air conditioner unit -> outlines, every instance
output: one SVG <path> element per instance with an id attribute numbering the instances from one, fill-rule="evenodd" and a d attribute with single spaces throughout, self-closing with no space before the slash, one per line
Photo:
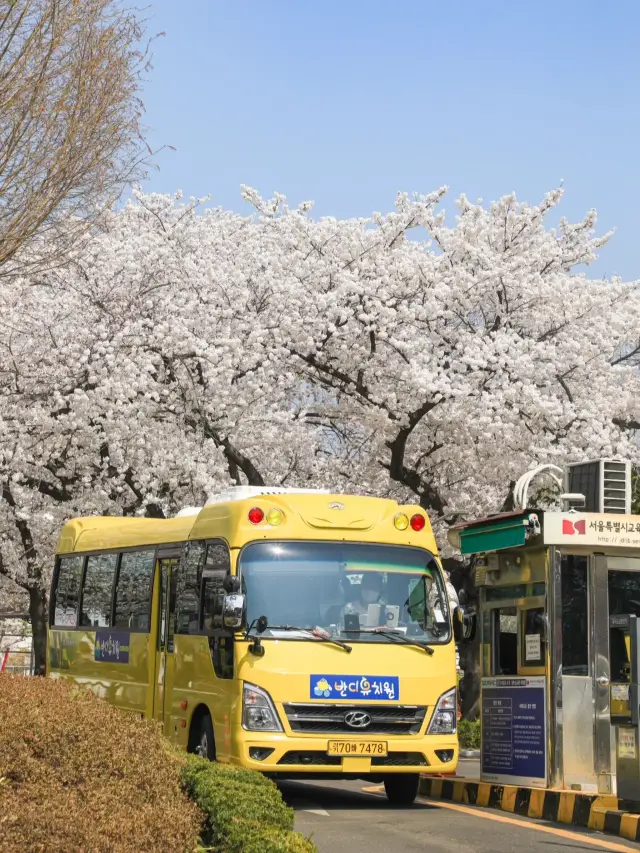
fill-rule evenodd
<path id="1" fill-rule="evenodd" d="M 627 461 L 603 459 L 587 462 L 567 465 L 565 477 L 566 491 L 570 493 L 579 493 L 585 496 L 585 504 L 581 509 L 586 512 L 600 513 L 631 514 L 631 463 Z"/>

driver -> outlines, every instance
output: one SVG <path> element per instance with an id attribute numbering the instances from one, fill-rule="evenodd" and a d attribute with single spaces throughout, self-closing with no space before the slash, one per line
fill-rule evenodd
<path id="1" fill-rule="evenodd" d="M 382 576 L 377 572 L 364 572 L 360 586 L 358 598 L 354 601 L 345 605 L 342 613 L 343 619 L 345 614 L 352 614 L 363 615 L 368 613 L 368 609 L 370 604 L 380 603 L 382 588 Z"/>

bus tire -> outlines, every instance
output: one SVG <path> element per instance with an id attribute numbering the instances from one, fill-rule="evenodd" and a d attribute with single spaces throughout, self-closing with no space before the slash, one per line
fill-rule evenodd
<path id="1" fill-rule="evenodd" d="M 409 806 L 414 802 L 418 793 L 420 776 L 417 774 L 395 774 L 385 777 L 384 782 L 385 792 L 388 800 L 392 805 L 401 806 Z"/>
<path id="2" fill-rule="evenodd" d="M 188 751 L 206 758 L 211 761 L 215 761 L 215 744 L 212 720 L 208 712 L 204 711 L 192 725 L 190 741 Z"/>

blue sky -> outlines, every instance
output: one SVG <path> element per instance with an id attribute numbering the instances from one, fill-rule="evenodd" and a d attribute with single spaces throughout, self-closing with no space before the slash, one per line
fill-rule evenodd
<path id="1" fill-rule="evenodd" d="M 583 0 L 498 2 L 494 0 L 406 0 L 402 3 L 378 0 L 151 0 L 149 32 L 167 32 L 154 46 L 154 66 L 144 92 L 152 143 L 173 145 L 178 150 L 161 154 L 146 186 L 148 190 L 212 196 L 213 204 L 242 211 L 239 186 L 245 182 L 267 196 L 277 189 L 293 203 L 314 199 L 315 215 L 362 216 L 392 208 L 397 190 L 426 192 L 445 184 L 449 186 L 448 211 L 459 193 L 488 201 L 510 191 L 533 203 L 562 180 L 566 191 L 561 213 L 576 220 L 593 206 L 599 211 L 598 231 L 617 230 L 591 274 L 640 278 L 640 168 L 640 2 L 621 0 L 608 4 Z"/>

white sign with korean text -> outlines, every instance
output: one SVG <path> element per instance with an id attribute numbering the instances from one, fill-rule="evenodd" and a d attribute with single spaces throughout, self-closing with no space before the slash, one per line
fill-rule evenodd
<path id="1" fill-rule="evenodd" d="M 539 634 L 528 634 L 525 638 L 525 657 L 526 661 L 539 661 L 541 658 L 541 638 Z"/>
<path id="2" fill-rule="evenodd" d="M 618 756 L 621 758 L 630 758 L 634 759 L 636 756 L 636 744 L 635 729 L 629 728 L 630 729 L 620 728 L 618 730 Z"/>
<path id="3" fill-rule="evenodd" d="M 640 516 L 612 514 L 584 513 L 544 513 L 543 530 L 544 543 L 551 545 L 556 544 L 581 546 L 640 547 Z"/>
<path id="4" fill-rule="evenodd" d="M 629 701 L 629 684 L 611 684 L 611 699 L 614 701 Z"/>

